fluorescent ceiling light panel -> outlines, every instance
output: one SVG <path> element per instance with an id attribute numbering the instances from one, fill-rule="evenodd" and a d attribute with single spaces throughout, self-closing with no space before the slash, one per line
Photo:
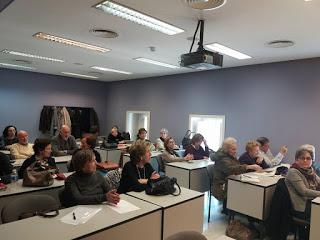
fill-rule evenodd
<path id="1" fill-rule="evenodd" d="M 16 68 L 27 69 L 32 70 L 36 68 L 20 65 L 11 64 L 5 63 L 0 63 L 0 66 L 8 67 L 12 68 Z"/>
<path id="2" fill-rule="evenodd" d="M 209 49 L 219 53 L 222 54 L 227 55 L 234 58 L 241 60 L 248 59 L 252 58 L 252 57 L 235 50 L 232 49 L 228 47 L 222 45 L 218 43 L 211 43 L 213 44 L 208 44 L 204 46 Z"/>
<path id="3" fill-rule="evenodd" d="M 60 72 L 63 74 L 71 76 L 80 77 L 89 78 L 93 79 L 97 79 L 99 77 L 89 75 L 77 74 L 78 73 L 64 72 Z"/>
<path id="4" fill-rule="evenodd" d="M 94 7 L 112 15 L 119 17 L 124 19 L 152 29 L 166 34 L 169 35 L 173 35 L 184 32 L 184 30 L 147 15 L 135 10 L 125 6 L 112 1 L 105 1 L 99 4 L 95 5 L 94 6 Z"/>
<path id="5" fill-rule="evenodd" d="M 19 52 L 7 50 L 3 50 L 0 52 L 7 54 L 15 55 L 17 56 L 21 56 L 25 57 L 38 59 L 43 60 L 51 61 L 56 62 L 64 62 L 63 60 L 47 57 L 36 55 L 34 55 L 26 53 Z"/>
<path id="6" fill-rule="evenodd" d="M 133 73 L 129 72 L 128 72 L 114 69 L 102 67 L 94 66 L 93 66 L 90 68 L 97 70 L 109 72 L 113 72 L 122 74 L 126 74 L 129 75 Z"/>
<path id="7" fill-rule="evenodd" d="M 165 67 L 175 69 L 180 68 L 177 66 L 173 65 L 157 61 L 151 59 L 143 58 L 135 58 L 134 60 L 140 61 L 143 62 L 152 64 Z"/>
<path id="8" fill-rule="evenodd" d="M 52 35 L 40 32 L 33 35 L 34 37 L 39 39 L 51 41 L 53 42 L 65 44 L 65 45 L 78 47 L 90 50 L 101 52 L 106 52 L 111 50 L 109 49 L 108 49 L 93 45 L 68 39 Z"/>

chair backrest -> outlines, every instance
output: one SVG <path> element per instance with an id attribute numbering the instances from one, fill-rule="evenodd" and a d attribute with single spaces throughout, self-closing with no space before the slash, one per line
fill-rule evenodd
<path id="1" fill-rule="evenodd" d="M 180 232 L 169 237 L 165 239 L 167 240 L 207 240 L 207 238 L 203 235 L 200 233 L 193 231 L 183 231 L 185 232 Z"/>
<path id="2" fill-rule="evenodd" d="M 14 221 L 20 220 L 25 217 L 24 216 L 28 215 L 32 216 L 33 213 L 46 211 L 55 210 L 59 209 L 59 204 L 52 196 L 43 194 L 41 195 L 33 195 L 23 196 L 16 199 L 6 204 L 3 209 L 1 214 L 2 222 L 4 223 L 8 223 Z"/>
<path id="3" fill-rule="evenodd" d="M 157 156 L 156 157 L 158 164 L 158 172 L 161 173 L 165 173 L 165 162 L 163 158 L 163 154 L 161 154 Z"/>

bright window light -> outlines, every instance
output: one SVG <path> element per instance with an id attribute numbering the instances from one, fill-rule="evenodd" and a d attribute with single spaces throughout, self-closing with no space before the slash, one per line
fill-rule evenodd
<path id="1" fill-rule="evenodd" d="M 25 57 L 38 59 L 43 60 L 57 62 L 64 62 L 64 60 L 57 59 L 53 58 L 47 57 L 36 55 L 25 53 L 13 51 L 7 50 L 3 50 L 0 52 L 7 54 L 15 55 L 17 56 L 21 56 Z"/>
<path id="2" fill-rule="evenodd" d="M 221 146 L 224 139 L 225 129 L 225 116 L 209 115 L 189 115 L 189 128 L 191 132 L 198 133 L 202 134 L 206 140 L 208 145 L 211 150 L 217 151 L 220 147 Z"/>
<path id="3" fill-rule="evenodd" d="M 111 50 L 109 49 L 108 49 L 93 45 L 68 39 L 52 35 L 40 32 L 33 35 L 34 37 L 39 39 L 51 41 L 53 42 L 65 44 L 65 45 L 78 47 L 90 50 L 101 52 L 106 52 Z"/>
<path id="4" fill-rule="evenodd" d="M 240 60 L 248 59 L 252 58 L 252 57 L 235 50 L 232 49 L 228 47 L 222 45 L 218 43 L 211 43 L 213 44 L 208 44 L 204 46 L 209 49 L 217 52 L 221 54 L 227 55 Z"/>
<path id="5" fill-rule="evenodd" d="M 89 78 L 93 79 L 97 79 L 99 77 L 88 75 L 79 74 L 70 72 L 61 72 L 62 74 L 71 76 L 80 77 Z"/>
<path id="6" fill-rule="evenodd" d="M 167 23 L 164 22 L 152 17 L 130 8 L 112 1 L 105 1 L 101 3 L 94 6 L 94 7 L 112 15 L 119 17 L 124 19 L 152 29 L 166 34 L 168 35 L 172 35 L 184 32 L 184 30 Z"/>
<path id="7" fill-rule="evenodd" d="M 138 61 L 147 63 L 156 65 L 169 68 L 176 69 L 180 67 L 166 63 L 160 62 L 155 60 L 144 58 L 136 58 L 133 60 L 137 60 Z"/>
<path id="8" fill-rule="evenodd" d="M 122 71 L 114 69 L 102 67 L 94 66 L 93 66 L 90 68 L 97 70 L 109 72 L 113 72 L 122 74 L 126 74 L 128 75 L 132 74 L 132 73 L 124 71 Z"/>
<path id="9" fill-rule="evenodd" d="M 0 63 L 0 66 L 12 68 L 16 68 L 25 69 L 33 70 L 36 68 L 20 65 L 11 64 L 5 63 Z"/>

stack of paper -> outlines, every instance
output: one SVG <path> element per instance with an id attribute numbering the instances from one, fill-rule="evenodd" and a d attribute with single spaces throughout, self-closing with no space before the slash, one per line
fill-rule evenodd
<path id="1" fill-rule="evenodd" d="M 250 182 L 259 183 L 260 181 L 258 177 L 259 176 L 255 176 L 251 174 L 250 175 L 248 174 L 243 174 L 241 175 L 240 176 L 240 180 L 244 182 Z"/>
<path id="2" fill-rule="evenodd" d="M 127 212 L 135 211 L 139 209 L 140 209 L 140 208 L 126 201 L 121 199 L 117 205 L 109 205 L 108 207 L 120 214 L 129 213 Z"/>

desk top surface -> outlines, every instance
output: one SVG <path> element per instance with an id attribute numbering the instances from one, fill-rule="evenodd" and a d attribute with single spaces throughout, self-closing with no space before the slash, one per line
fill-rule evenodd
<path id="1" fill-rule="evenodd" d="M 210 165 L 215 165 L 213 164 L 215 163 L 208 159 L 205 159 L 201 160 L 194 160 L 190 161 L 178 162 L 166 163 L 167 166 L 170 166 L 184 169 L 189 170 L 193 170 L 198 169 L 205 168 Z"/>
<path id="2" fill-rule="evenodd" d="M 144 191 L 142 192 L 129 192 L 126 194 L 137 198 L 147 202 L 152 203 L 161 207 L 166 208 L 185 202 L 202 196 L 205 194 L 199 192 L 184 188 L 181 187 L 181 194 L 178 196 L 169 195 L 163 196 L 157 196 L 147 195 Z"/>
<path id="3" fill-rule="evenodd" d="M 52 157 L 54 158 L 56 163 L 66 163 L 71 160 L 72 156 L 73 155 L 65 155 L 67 156 Z M 19 167 L 22 166 L 23 162 L 27 159 L 15 159 L 13 163 L 11 164 L 15 167 Z"/>
<path id="4" fill-rule="evenodd" d="M 10 151 L 8 150 L 0 150 L 1 153 L 8 155 L 10 155 Z"/>
<path id="5" fill-rule="evenodd" d="M 313 198 L 312 203 L 319 205 L 320 205 L 320 197 L 318 197 L 314 199 Z"/>
<path id="6" fill-rule="evenodd" d="M 140 209 L 128 213 L 120 214 L 109 208 L 106 204 L 94 205 L 86 205 L 86 207 L 99 208 L 103 209 L 100 211 L 84 224 L 74 225 L 65 224 L 60 221 L 61 218 L 74 210 L 77 206 L 60 210 L 59 215 L 53 218 L 34 217 L 6 224 L 0 225 L 0 236 L 4 239 L 22 239 L 26 240 L 43 239 L 49 240 L 64 239 L 71 239 L 83 237 L 87 235 L 93 234 L 98 231 L 106 230 L 120 224 L 151 213 L 161 209 L 160 207 L 126 195 L 121 195 L 121 198 L 140 208 Z"/>
<path id="7" fill-rule="evenodd" d="M 277 183 L 280 178 L 284 178 L 283 177 L 278 175 L 272 176 L 267 176 L 259 175 L 259 173 L 249 172 L 251 173 L 246 173 L 245 175 L 256 177 L 259 179 L 259 182 L 244 181 L 241 175 L 233 175 L 228 177 L 229 181 L 231 180 L 238 181 L 244 183 L 261 187 L 268 187 L 273 186 Z M 248 180 L 248 178 L 244 178 L 247 180 Z"/>

